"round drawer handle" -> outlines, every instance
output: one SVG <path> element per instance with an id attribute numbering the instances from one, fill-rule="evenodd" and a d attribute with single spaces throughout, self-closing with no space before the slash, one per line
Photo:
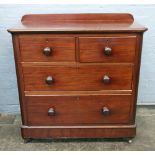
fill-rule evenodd
<path id="1" fill-rule="evenodd" d="M 43 54 L 47 56 L 50 56 L 52 52 L 52 49 L 49 47 L 45 47 L 43 50 Z"/>
<path id="2" fill-rule="evenodd" d="M 107 116 L 108 115 L 110 114 L 110 110 L 106 107 L 103 107 L 102 110 L 103 115 Z"/>
<path id="3" fill-rule="evenodd" d="M 103 78 L 103 83 L 106 84 L 110 84 L 111 83 L 111 79 L 108 75 L 104 75 Z"/>
<path id="4" fill-rule="evenodd" d="M 106 56 L 110 56 L 112 53 L 112 49 L 109 47 L 105 47 L 104 49 L 104 53 Z"/>
<path id="5" fill-rule="evenodd" d="M 48 116 L 54 116 L 56 113 L 54 109 L 55 108 L 49 108 L 48 111 Z"/>
<path id="6" fill-rule="evenodd" d="M 47 84 L 50 85 L 54 83 L 54 80 L 52 76 L 48 76 L 45 81 L 46 81 Z"/>

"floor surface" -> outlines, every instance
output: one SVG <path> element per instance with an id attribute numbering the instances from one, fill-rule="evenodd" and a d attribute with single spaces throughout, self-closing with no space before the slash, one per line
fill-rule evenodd
<path id="1" fill-rule="evenodd" d="M 28 143 L 24 143 L 23 140 L 20 135 L 20 115 L 15 115 L 1 114 L 0 117 L 0 150 L 32 150 L 43 150 L 64 151 L 62 150 L 69 151 L 74 151 L 72 150 L 78 151 L 82 150 L 85 151 L 89 151 L 93 150 L 95 151 L 112 150 L 110 151 L 119 150 L 146 150 L 144 151 L 151 150 L 155 150 L 155 106 L 142 106 L 137 108 L 137 136 L 133 139 L 133 143 L 129 144 L 126 142 L 120 139 L 90 139 L 78 140 L 80 139 L 72 140 L 73 139 L 65 140 L 34 140 Z"/>

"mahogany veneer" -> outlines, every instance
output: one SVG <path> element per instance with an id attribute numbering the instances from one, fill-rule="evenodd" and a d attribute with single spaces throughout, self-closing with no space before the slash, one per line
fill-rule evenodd
<path id="1" fill-rule="evenodd" d="M 77 68 L 77 65 L 67 66 L 37 66 L 36 68 L 35 63 L 33 66 L 29 66 L 29 67 L 25 66 L 23 67 L 24 81 L 24 86 L 26 91 L 43 91 L 41 90 L 49 91 L 58 90 L 56 91 L 63 90 L 67 90 L 80 91 L 84 90 L 88 91 L 95 90 L 131 90 L 132 88 L 132 72 L 133 66 L 131 65 L 102 65 L 104 64 L 96 65 L 79 65 Z M 109 84 L 104 83 L 103 79 L 105 75 L 107 75 L 111 78 L 111 83 Z M 50 86 L 47 82 L 46 84 L 46 77 L 51 76 L 54 80 L 52 84 Z"/>
<path id="2" fill-rule="evenodd" d="M 143 33 L 148 29 L 135 23 L 132 14 L 49 14 L 41 15 L 37 15 L 26 15 L 22 17 L 21 24 L 17 28 L 13 28 L 8 30 L 12 34 L 17 75 L 20 102 L 22 119 L 22 125 L 21 129 L 23 138 L 113 138 L 134 137 L 136 134 L 136 129 L 135 120 L 139 73 Z"/>

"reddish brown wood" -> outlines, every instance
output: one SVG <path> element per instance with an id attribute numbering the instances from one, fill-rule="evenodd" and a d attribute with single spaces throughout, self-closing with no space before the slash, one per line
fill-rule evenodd
<path id="1" fill-rule="evenodd" d="M 18 85 L 18 90 L 19 96 L 20 106 L 21 114 L 22 124 L 25 125 L 27 120 L 26 117 L 27 119 L 27 115 L 26 110 L 24 104 L 25 106 L 24 91 L 24 83 L 22 73 L 22 67 L 20 63 L 21 57 L 20 52 L 18 39 L 18 35 L 13 35 L 12 38 L 13 42 L 14 56 L 16 68 L 16 73 Z"/>
<path id="2" fill-rule="evenodd" d="M 113 62 L 111 63 L 118 62 L 134 62 L 136 43 L 136 36 L 122 36 L 122 37 L 118 35 L 119 36 L 112 35 L 114 36 L 106 37 L 81 37 L 79 38 L 80 54 L 80 61 L 83 62 L 106 62 L 104 63 Z M 112 52 L 109 56 L 104 53 L 106 47 L 107 47 L 111 48 Z"/>
<path id="3" fill-rule="evenodd" d="M 35 65 L 34 65 L 27 67 L 23 67 L 23 73 L 25 84 L 25 90 L 28 91 L 41 91 L 43 90 L 48 91 L 53 90 L 51 91 L 60 90 L 75 90 L 73 91 L 82 90 L 86 90 L 84 91 L 91 90 L 131 90 L 132 88 L 132 65 L 106 65 L 102 64 L 100 65 L 93 65 L 65 66 L 49 66 L 43 67 L 45 66 L 35 67 Z M 111 83 L 107 84 L 104 83 L 103 80 L 104 75 L 108 75 L 111 79 Z M 50 76 L 54 79 L 54 82 L 50 85 L 46 84 L 46 79 L 49 75 Z"/>
<path id="4" fill-rule="evenodd" d="M 147 30 L 148 29 L 135 23 L 132 15 L 128 14 L 114 14 L 116 13 L 110 14 L 96 14 L 92 13 L 94 14 L 59 14 L 31 15 L 27 15 L 23 16 L 22 21 L 22 23 L 17 27 L 19 28 L 12 28 L 8 30 L 9 32 L 14 33 L 24 33 L 22 32 L 30 33 L 35 32 L 40 33 L 40 32 L 65 33 L 88 33 L 114 32 L 112 33 L 121 32 L 143 32 Z"/>
<path id="5" fill-rule="evenodd" d="M 23 24 L 32 23 L 30 24 L 37 23 L 35 24 L 44 23 L 51 23 L 51 24 L 56 21 L 74 21 L 74 22 L 79 21 L 83 21 L 87 22 L 92 21 L 112 22 L 113 23 L 117 22 L 120 23 L 133 23 L 134 19 L 132 15 L 131 14 L 123 13 L 125 14 L 117 13 L 98 13 L 92 13 L 94 14 L 88 13 L 84 13 L 86 14 L 34 14 L 24 15 L 21 20 L 21 21 Z"/>
<path id="6" fill-rule="evenodd" d="M 99 95 L 80 96 L 76 95 L 74 96 L 27 96 L 26 99 L 26 107 L 28 115 L 28 125 L 31 126 L 35 126 L 42 125 L 40 126 L 61 125 L 75 125 L 96 124 L 117 124 L 115 123 L 121 124 L 125 124 L 129 123 L 130 110 L 131 104 L 131 95 Z M 102 111 L 103 107 L 107 107 L 110 112 L 108 116 L 104 115 Z M 52 116 L 48 116 L 48 109 L 53 108 L 56 114 Z"/>
<path id="7" fill-rule="evenodd" d="M 89 95 L 87 96 L 92 95 L 132 95 L 132 90 L 106 90 L 94 91 L 90 90 L 92 91 L 24 91 L 26 96 L 73 96 L 78 95 L 82 96 Z"/>
<path id="8" fill-rule="evenodd" d="M 22 61 L 27 62 L 31 62 L 35 61 L 39 62 L 60 61 L 75 61 L 75 38 L 73 37 L 53 37 L 50 35 L 40 35 L 34 34 L 36 35 L 20 35 L 19 37 L 20 41 L 20 45 L 21 55 Z M 48 56 L 44 55 L 43 53 L 43 49 L 47 47 L 49 47 L 51 50 L 51 54 Z"/>
<path id="9" fill-rule="evenodd" d="M 13 41 L 17 75 L 19 93 L 22 118 L 22 134 L 23 138 L 98 138 L 103 138 L 134 137 L 136 133 L 135 119 L 139 74 L 143 32 L 148 29 L 135 23 L 131 14 L 55 14 L 53 15 L 25 15 L 22 19 L 21 25 L 17 28 L 7 30 L 13 34 Z M 104 54 L 104 47 L 112 48 L 112 52 L 108 56 Z M 52 50 L 52 55 L 47 53 Z"/>
<path id="10" fill-rule="evenodd" d="M 44 127 L 46 126 L 39 126 L 41 127 L 35 126 L 30 127 L 28 126 L 22 126 L 22 137 L 25 138 L 64 138 L 68 137 L 66 138 L 122 138 L 127 137 L 131 138 L 135 136 L 136 134 L 136 126 L 134 125 L 122 126 L 118 126 L 114 125 L 116 126 L 50 126 Z"/>
<path id="11" fill-rule="evenodd" d="M 139 77 L 140 70 L 141 60 L 142 45 L 143 41 L 142 43 L 143 39 L 143 34 L 139 34 L 138 36 L 137 34 L 137 42 L 136 51 L 139 51 L 137 52 L 136 52 L 134 65 L 135 65 L 133 73 L 135 76 L 133 78 L 133 97 L 132 106 L 131 110 L 132 109 L 131 113 L 134 114 L 130 117 L 132 118 L 130 119 L 135 121 L 136 114 L 137 100 L 138 91 Z"/>

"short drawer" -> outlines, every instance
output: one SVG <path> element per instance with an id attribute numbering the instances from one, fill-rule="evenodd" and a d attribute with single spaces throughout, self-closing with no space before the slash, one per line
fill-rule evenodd
<path id="1" fill-rule="evenodd" d="M 130 119 L 131 97 L 131 95 L 92 95 L 80 96 L 77 95 L 73 96 L 26 96 L 26 100 L 27 120 L 27 124 L 30 125 L 57 125 L 82 124 L 117 124 L 122 124 L 129 123 Z"/>
<path id="2" fill-rule="evenodd" d="M 68 66 L 24 66 L 23 69 L 25 88 L 26 91 L 48 91 L 63 90 L 61 91 L 68 90 L 76 90 L 74 91 L 83 90 L 131 90 L 132 88 L 132 74 L 133 66 L 131 65 L 108 65 L 102 64 L 104 65 L 90 65 Z"/>
<path id="3" fill-rule="evenodd" d="M 54 37 L 51 35 L 42 35 L 44 34 L 36 35 L 38 34 L 34 35 L 33 34 L 31 35 L 20 35 L 19 38 L 20 45 L 21 57 L 22 61 L 27 62 L 48 62 L 53 61 L 51 62 L 58 61 L 75 61 L 75 38 L 73 37 L 65 37 L 57 36 L 59 37 Z"/>
<path id="4" fill-rule="evenodd" d="M 136 47 L 136 36 L 124 36 L 120 37 L 115 36 L 113 37 L 80 37 L 79 39 L 80 57 L 80 61 L 83 62 L 133 62 L 134 60 L 135 53 Z"/>

